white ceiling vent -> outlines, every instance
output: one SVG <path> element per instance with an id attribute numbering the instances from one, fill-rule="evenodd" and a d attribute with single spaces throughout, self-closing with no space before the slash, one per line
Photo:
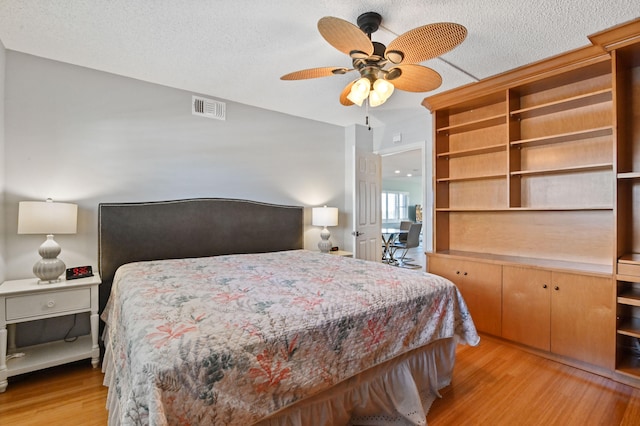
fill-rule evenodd
<path id="1" fill-rule="evenodd" d="M 195 115 L 222 120 L 226 120 L 226 104 L 222 102 L 196 96 L 192 96 L 192 114 Z"/>

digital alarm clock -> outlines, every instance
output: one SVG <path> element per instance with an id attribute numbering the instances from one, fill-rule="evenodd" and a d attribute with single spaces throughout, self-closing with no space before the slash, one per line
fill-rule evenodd
<path id="1" fill-rule="evenodd" d="M 90 266 L 80 266 L 78 267 L 72 267 L 66 269 L 66 280 L 69 280 L 83 278 L 93 276 L 92 267 Z"/>

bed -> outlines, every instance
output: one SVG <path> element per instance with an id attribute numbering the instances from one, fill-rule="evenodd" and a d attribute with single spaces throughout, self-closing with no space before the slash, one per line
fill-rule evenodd
<path id="1" fill-rule="evenodd" d="M 229 199 L 196 199 L 146 203 L 107 203 L 99 205 L 99 269 L 108 298 L 102 310 L 105 383 L 108 387 L 109 424 L 296 425 L 426 425 L 426 413 L 441 388 L 450 384 L 457 343 L 475 345 L 480 341 L 463 299 L 454 285 L 442 277 L 371 262 L 303 250 L 303 208 Z"/>

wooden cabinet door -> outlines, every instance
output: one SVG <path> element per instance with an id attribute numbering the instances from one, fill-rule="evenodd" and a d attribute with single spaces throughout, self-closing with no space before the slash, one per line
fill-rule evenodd
<path id="1" fill-rule="evenodd" d="M 502 269 L 501 265 L 436 257 L 430 257 L 428 263 L 429 272 L 442 276 L 454 282 L 460 291 L 468 307 L 477 330 L 497 336 L 501 336 L 502 302 Z"/>
<path id="2" fill-rule="evenodd" d="M 538 269 L 510 266 L 503 266 L 503 284 L 502 337 L 520 343 L 542 350 L 550 351 L 550 304 L 551 272 Z"/>
<path id="3" fill-rule="evenodd" d="M 499 265 L 477 262 L 464 262 L 463 269 L 463 295 L 477 329 L 484 332 L 497 336 L 501 336 L 502 326 L 502 267 Z"/>
<path id="4" fill-rule="evenodd" d="M 555 272 L 552 274 L 551 305 L 551 352 L 610 369 L 614 369 L 615 353 L 615 321 L 613 279 Z"/>
<path id="5" fill-rule="evenodd" d="M 448 258 L 430 256 L 427 263 L 428 272 L 438 275 L 448 279 L 455 284 L 462 293 L 462 261 Z"/>

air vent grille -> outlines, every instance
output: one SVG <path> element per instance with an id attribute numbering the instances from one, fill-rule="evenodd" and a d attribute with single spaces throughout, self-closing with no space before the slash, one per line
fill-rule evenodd
<path id="1" fill-rule="evenodd" d="M 222 120 L 226 120 L 226 104 L 222 102 L 196 96 L 192 96 L 192 114 L 195 115 Z"/>

